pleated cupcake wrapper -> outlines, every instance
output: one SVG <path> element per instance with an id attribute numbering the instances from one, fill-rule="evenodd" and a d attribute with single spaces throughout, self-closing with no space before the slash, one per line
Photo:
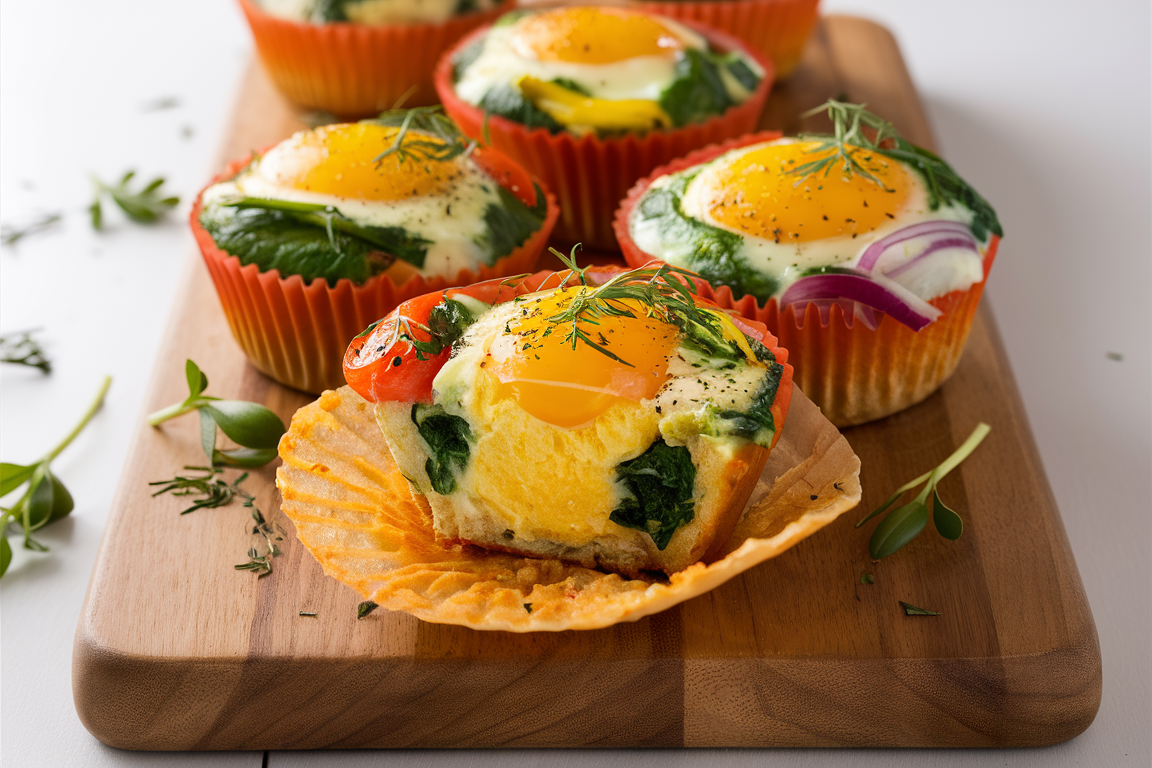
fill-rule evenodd
<path id="1" fill-rule="evenodd" d="M 804 46 L 818 18 L 818 0 L 703 0 L 696 2 L 636 2 L 636 7 L 681 21 L 692 21 L 702 23 L 740 39 L 775 63 L 777 79 L 784 79 L 793 71 L 801 59 Z"/>
<path id="2" fill-rule="evenodd" d="M 314 394 L 344 385 L 342 361 L 349 342 L 369 325 L 387 314 L 399 303 L 422 294 L 497 277 L 531 272 L 540 258 L 559 213 L 554 196 L 547 194 L 548 212 L 542 228 L 512 252 L 492 265 L 460 272 L 452 278 L 415 276 L 399 286 L 387 275 L 379 275 L 358 286 L 347 279 L 340 279 L 333 288 L 322 278 L 306 283 L 298 274 L 282 278 L 278 270 L 263 272 L 254 264 L 242 265 L 239 259 L 219 249 L 208 232 L 198 223 L 202 206 L 199 196 L 192 210 L 191 225 L 235 340 L 256 368 L 284 385 Z M 232 164 L 215 182 L 232 176 L 247 164 L 247 159 Z"/>
<path id="3" fill-rule="evenodd" d="M 764 323 L 788 352 L 797 386 L 824 411 L 825 416 L 837 426 L 844 427 L 878 419 L 918 403 L 935 391 L 951 374 L 960 360 L 985 282 L 981 282 L 964 291 L 953 292 L 929 302 L 945 313 L 918 332 L 883 314 L 873 330 L 846 313 L 843 303 L 822 307 L 812 302 L 799 309 L 795 304 L 781 312 L 774 298 L 761 307 L 752 295 L 736 299 L 728 286 L 713 287 L 701 281 L 699 293 L 722 307 L 736 310 L 744 317 Z M 655 170 L 635 184 L 617 211 L 613 225 L 627 264 L 637 268 L 655 260 L 635 243 L 629 234 L 628 219 L 653 180 L 711 160 L 733 149 L 779 138 L 780 132 L 765 131 L 701 149 Z M 994 236 L 984 257 L 984 275 L 986 280 L 1000 241 Z"/>
<path id="4" fill-rule="evenodd" d="M 521 124 L 494 115 L 487 117 L 487 134 L 491 144 L 542 179 L 558 198 L 561 214 L 555 237 L 570 243 L 581 242 L 588 248 L 617 250 L 619 246 L 613 233 L 612 218 L 617 205 L 634 183 L 651 170 L 693 150 L 756 130 L 774 76 L 771 62 L 733 37 L 688 21 L 720 51 L 740 50 L 755 59 L 766 70 L 764 79 L 747 101 L 705 122 L 666 131 L 651 131 L 646 134 L 604 139 L 591 135 L 580 137 L 564 132 L 555 135 L 542 128 L 530 129 Z M 439 61 L 434 83 L 446 110 L 465 134 L 485 141 L 486 112 L 456 97 L 453 80 L 453 59 L 456 53 L 487 32 L 487 27 L 469 35 Z"/>
<path id="5" fill-rule="evenodd" d="M 252 0 L 238 0 L 253 32 L 257 51 L 272 81 L 285 97 L 298 105 L 347 117 L 367 117 L 393 107 L 414 85 L 417 89 L 404 101 L 406 107 L 435 104 L 437 100 L 431 76 L 440 55 L 467 33 L 496 19 L 513 5 L 509 1 L 492 10 L 453 17 L 444 22 L 383 25 L 365 25 L 350 23 L 316 24 L 287 20 L 267 14 Z"/>

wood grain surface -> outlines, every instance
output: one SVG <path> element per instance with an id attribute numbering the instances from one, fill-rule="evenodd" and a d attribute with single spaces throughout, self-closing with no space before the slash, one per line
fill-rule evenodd
<path id="1" fill-rule="evenodd" d="M 191 416 L 152 430 L 142 422 L 128 459 L 96 563 L 75 639 L 73 683 L 77 711 L 90 732 L 111 746 L 149 750 L 398 747 L 862 746 L 1034 746 L 1061 742 L 1085 730 L 1095 716 L 1101 698 L 1101 662 L 1095 626 L 992 316 L 985 305 L 977 315 L 967 351 L 952 379 L 924 403 L 884 420 L 844 432 L 862 461 L 863 510 L 874 508 L 902 483 L 939 463 L 983 420 L 994 427 L 984 444 L 941 484 L 941 493 L 965 519 L 965 535 L 951 543 L 929 530 L 898 554 L 876 564 L 866 554 L 871 525 L 857 531 L 853 512 L 787 552 L 708 593 L 651 618 L 598 631 L 519 635 L 432 624 L 382 610 L 356 621 L 357 594 L 326 576 L 289 531 L 274 573 L 260 580 L 233 569 L 252 542 L 247 511 L 238 505 L 180 516 L 181 498 L 151 497 L 148 481 L 170 477 L 181 465 L 202 463 L 196 420 Z M 895 42 L 883 28 L 857 18 L 831 16 L 821 22 L 793 79 L 775 89 L 763 120 L 766 128 L 820 130 L 823 118 L 800 121 L 797 115 L 833 95 L 866 102 L 916 143 L 933 147 L 929 126 Z M 265 402 L 286 420 L 310 398 L 273 383 L 250 366 L 232 339 L 199 255 L 190 259 L 143 413 L 185 398 L 184 358 L 193 358 L 209 373 L 211 394 Z M 244 84 L 220 163 L 284 137 L 302 124 L 254 66 Z M 278 507 L 271 466 L 246 481 L 266 512 Z M 898 600 L 941 611 L 936 617 L 907 617 Z M 876 575 L 873 585 L 860 584 L 863 571 Z M 1000 258 L 1013 257 L 1010 238 Z"/>

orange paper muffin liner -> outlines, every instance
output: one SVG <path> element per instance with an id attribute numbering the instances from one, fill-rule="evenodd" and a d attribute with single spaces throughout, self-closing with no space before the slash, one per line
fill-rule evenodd
<path id="1" fill-rule="evenodd" d="M 268 14 L 252 0 L 238 0 L 251 28 L 258 53 L 270 78 L 285 97 L 303 107 L 326 111 L 342 117 L 365 117 L 393 107 L 414 85 L 417 89 L 404 101 L 406 106 L 430 105 L 437 102 L 431 76 L 439 56 L 467 33 L 494 20 L 508 10 L 510 1 L 488 11 L 452 17 L 441 23 L 366 25 L 345 22 L 324 24 L 291 21 Z"/>
<path id="2" fill-rule="evenodd" d="M 211 236 L 199 223 L 203 190 L 192 208 L 191 226 L 219 296 L 234 338 L 256 368 L 280 383 L 313 394 L 344 385 L 342 362 L 348 343 L 365 328 L 391 311 L 396 305 L 412 297 L 453 286 L 532 271 L 542 253 L 559 214 L 556 198 L 545 190 L 548 208 L 542 227 L 515 250 L 492 265 L 459 272 L 452 279 L 415 275 L 399 286 L 386 274 L 377 275 L 360 286 L 345 278 L 332 287 L 321 277 L 307 283 L 298 275 L 282 277 L 277 269 L 261 272 L 256 264 L 242 265 L 239 259 L 218 248 Z M 209 186 L 234 176 L 251 158 L 231 163 Z"/>
<path id="3" fill-rule="evenodd" d="M 700 280 L 699 294 L 746 317 L 764 323 L 788 351 L 796 385 L 823 410 L 826 417 L 839 428 L 883 418 L 925 400 L 951 375 L 961 357 L 984 286 L 1001 239 L 993 236 L 983 260 L 984 280 L 963 291 L 956 291 L 930 300 L 943 314 L 918 332 L 883 314 L 874 330 L 846 315 L 843 304 L 835 303 L 822 315 L 817 303 L 809 303 L 802 311 L 792 304 L 781 313 L 775 298 L 762 307 L 753 296 L 734 297 L 730 286 L 714 287 Z M 654 179 L 710 160 L 730 150 L 780 137 L 779 132 L 762 132 L 701 150 L 655 170 L 634 186 L 618 210 L 613 224 L 626 261 L 635 268 L 655 260 L 641 249 L 629 235 L 627 220 Z"/>
<path id="4" fill-rule="evenodd" d="M 804 46 L 818 18 L 818 0 L 700 0 L 696 2 L 636 2 L 636 7 L 681 21 L 693 21 L 702 23 L 740 39 L 775 63 L 777 79 L 784 79 L 795 69 L 801 58 Z"/>
<path id="5" fill-rule="evenodd" d="M 707 121 L 670 130 L 606 139 L 591 135 L 580 137 L 564 132 L 555 135 L 543 128 L 529 129 L 523 125 L 498 116 L 487 116 L 487 134 L 490 144 L 542 179 L 557 197 L 562 211 L 556 232 L 557 238 L 571 243 L 580 242 L 589 248 L 618 250 L 611 220 L 617 203 L 637 180 L 657 167 L 698 148 L 753 131 L 758 124 L 775 72 L 770 61 L 733 37 L 692 22 L 685 22 L 721 51 L 739 50 L 757 61 L 766 74 L 748 100 Z M 435 85 L 446 111 L 466 135 L 484 140 L 486 113 L 456 96 L 453 79 L 453 60 L 456 54 L 488 31 L 487 26 L 471 34 L 441 58 L 435 73 Z"/>

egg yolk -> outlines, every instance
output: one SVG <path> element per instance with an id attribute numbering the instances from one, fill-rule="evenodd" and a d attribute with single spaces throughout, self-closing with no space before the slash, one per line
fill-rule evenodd
<path id="1" fill-rule="evenodd" d="M 807 175 L 788 173 L 793 169 L 832 155 L 833 151 L 813 152 L 820 144 L 813 142 L 797 142 L 766 146 L 747 152 L 717 171 L 711 189 L 706 195 L 705 206 L 715 221 L 741 232 L 780 243 L 804 242 L 867 233 L 896 217 L 908 198 L 910 185 L 909 172 L 899 163 L 865 148 L 849 147 L 851 156 L 881 183 L 873 181 L 857 173 L 843 173 L 843 159 L 836 159 L 827 176 L 823 170 Z"/>
<path id="2" fill-rule="evenodd" d="M 518 24 L 513 44 L 525 54 L 541 61 L 556 61 L 586 64 L 606 64 L 642 56 L 667 55 L 684 47 L 683 41 L 670 30 L 652 17 L 620 9 L 588 7 L 576 7 L 543 12 L 527 17 Z"/>
<path id="3" fill-rule="evenodd" d="M 569 429 L 585 427 L 615 403 L 652 398 L 668 378 L 667 365 L 680 336 L 677 327 L 647 316 L 644 304 L 630 300 L 612 302 L 615 307 L 628 310 L 635 316 L 582 316 L 575 327 L 593 343 L 580 339 L 572 346 L 572 321 L 557 323 L 549 319 L 566 311 L 582 288 L 563 289 L 538 297 L 531 297 L 517 305 L 518 315 L 507 324 L 506 331 L 495 340 L 488 351 L 494 364 L 490 370 L 501 381 L 499 396 L 517 398 L 522 409 L 546 423 Z"/>
<path id="4" fill-rule="evenodd" d="M 376 161 L 377 156 L 393 146 L 399 129 L 372 124 L 358 123 L 323 127 L 306 133 L 290 145 L 281 145 L 275 164 L 275 177 L 278 184 L 306 191 L 349 199 L 392 201 L 443 193 L 460 173 L 454 162 L 420 162 L 401 158 L 397 152 Z M 421 140 L 443 144 L 441 140 L 429 135 L 419 134 Z M 415 137 L 410 130 L 407 141 Z"/>

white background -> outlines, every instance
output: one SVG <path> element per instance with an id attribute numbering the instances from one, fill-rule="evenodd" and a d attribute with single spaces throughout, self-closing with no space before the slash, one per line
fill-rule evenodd
<path id="1" fill-rule="evenodd" d="M 778 751 L 451 753 L 272 753 L 270 766 L 337 765 L 712 765 L 1148 765 L 1150 757 L 1150 425 L 1150 17 L 1148 2 L 957 2 L 824 0 L 825 12 L 853 12 L 882 22 L 896 33 L 945 155 L 997 207 L 1007 233 L 988 290 L 1099 629 L 1104 668 L 1103 704 L 1089 731 L 1066 744 L 1040 751 Z M 8 0 L 0 6 L 0 221 L 19 225 L 43 211 L 64 211 L 65 225 L 0 251 L 0 332 L 40 327 L 55 369 L 51 376 L 6 365 L 0 375 L 0 459 L 21 464 L 43 454 L 71 428 L 105 372 L 115 378 L 106 406 L 79 440 L 53 464 L 78 501 L 73 517 L 42 532 L 51 554 L 31 557 L 20 550 L 0 588 L 0 750 L 5 766 L 261 765 L 262 754 L 131 754 L 102 746 L 83 729 L 73 709 L 69 680 L 72 638 L 95 552 L 151 373 L 154 356 L 193 243 L 184 224 L 188 201 L 208 178 L 252 43 L 241 15 L 231 0 L 30 3 Z M 132 167 L 148 178 L 162 173 L 185 201 L 168 222 L 148 229 L 129 224 L 111 210 L 106 233 L 94 234 L 85 218 L 91 172 L 109 180 Z M 146 111 L 146 103 L 169 95 L 180 101 L 174 109 Z"/>

